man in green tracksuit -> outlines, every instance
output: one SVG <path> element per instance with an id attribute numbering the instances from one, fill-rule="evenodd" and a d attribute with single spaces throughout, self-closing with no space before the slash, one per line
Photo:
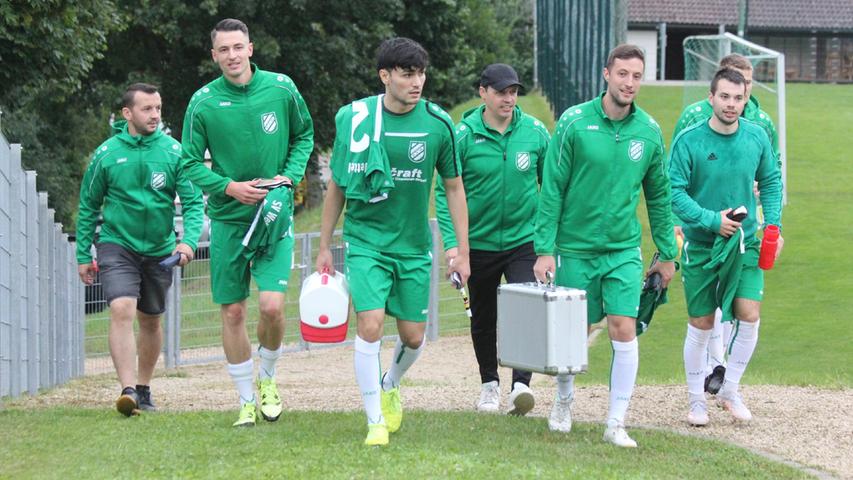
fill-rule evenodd
<path id="1" fill-rule="evenodd" d="M 161 315 L 165 310 L 165 295 L 172 281 L 172 274 L 157 265 L 169 255 L 180 254 L 180 266 L 192 260 L 201 230 L 203 215 L 202 192 L 192 185 L 180 167 L 181 145 L 160 130 L 161 98 L 155 86 L 139 83 L 130 85 L 123 96 L 122 120 L 113 124 L 114 135 L 96 149 L 81 185 L 77 226 L 77 249 L 78 273 L 84 283 L 92 285 L 97 269 L 105 298 L 110 307 L 109 347 L 122 389 L 115 407 L 128 417 L 141 410 L 155 410 L 150 391 L 150 381 L 162 347 Z M 176 193 L 181 197 L 184 233 L 180 243 L 176 244 L 174 225 Z M 102 213 L 103 217 L 97 248 L 97 267 L 92 259 L 91 250 L 98 219 Z M 137 343 L 134 339 L 133 324 L 134 312 L 139 322 L 138 355 L 138 372 L 133 368 L 137 358 Z"/>
<path id="2" fill-rule="evenodd" d="M 741 73 L 745 80 L 747 102 L 743 110 L 742 117 L 759 125 L 766 133 L 770 141 L 774 156 L 781 169 L 778 135 L 774 124 L 769 114 L 762 110 L 756 97 L 751 95 L 753 84 L 753 67 L 749 60 L 740 54 L 734 53 L 722 58 L 719 64 L 719 68 L 731 68 Z M 715 395 L 722 385 L 725 373 L 725 350 L 724 345 L 730 337 L 732 323 L 721 323 L 721 313 L 718 309 L 715 319 L 713 332 L 708 343 L 708 360 L 705 384 L 705 390 Z M 672 139 L 672 144 L 681 131 L 697 123 L 707 122 L 713 115 L 713 109 L 708 97 L 686 107 L 676 123 Z M 684 238 L 678 217 L 674 218 L 676 235 Z M 759 224 L 763 220 L 759 214 Z M 760 206 L 756 212 L 760 212 Z"/>
<path id="3" fill-rule="evenodd" d="M 535 281 L 532 268 L 536 259 L 533 247 L 533 229 L 543 162 L 550 135 L 541 121 L 524 113 L 516 104 L 521 84 L 514 69 L 507 64 L 493 64 L 486 67 L 481 74 L 479 92 L 484 104 L 466 111 L 456 129 L 456 139 L 469 211 L 469 231 L 471 274 L 468 284 L 471 297 L 471 333 L 482 384 L 477 411 L 494 412 L 500 409 L 500 392 L 496 349 L 497 290 L 503 275 L 510 283 Z M 529 387 L 531 373 L 513 369 L 508 413 L 522 416 L 533 408 L 535 399 Z M 457 244 L 448 212 L 443 184 L 437 183 L 436 210 L 448 260 L 454 260 Z"/>
<path id="4" fill-rule="evenodd" d="M 385 89 L 385 94 L 360 99 L 342 107 L 336 116 L 336 136 L 331 160 L 332 178 L 329 183 L 324 204 L 319 252 L 316 262 L 316 270 L 334 272 L 333 259 L 329 248 L 337 220 L 346 206 L 342 237 L 346 243 L 346 272 L 358 324 L 354 347 L 354 368 L 368 423 L 368 433 L 364 443 L 370 447 L 389 444 L 389 434 L 401 428 L 402 408 L 399 388 L 402 377 L 423 351 L 432 261 L 428 214 L 432 183 L 436 170 L 442 178 L 458 242 L 458 255 L 449 272 L 458 272 L 463 282 L 468 279 L 467 211 L 463 186 L 456 157 L 452 120 L 437 104 L 421 99 L 429 57 L 421 45 L 411 39 L 399 37 L 385 40 L 377 50 L 377 71 Z M 386 312 L 395 318 L 399 337 L 394 348 L 392 364 L 385 374 L 381 374 L 380 347 Z M 372 182 L 373 175 L 383 181 Z"/>
<path id="5" fill-rule="evenodd" d="M 620 447 L 637 447 L 624 428 L 624 419 L 634 387 L 638 365 L 638 346 L 636 336 L 636 318 L 639 305 L 643 267 L 640 251 L 641 229 L 636 213 L 641 188 L 644 192 L 653 239 L 660 253 L 660 260 L 649 272 L 660 272 L 664 288 L 674 275 L 674 260 L 677 253 L 673 232 L 669 180 L 665 170 L 664 147 L 659 126 L 649 115 L 634 104 L 644 71 L 644 56 L 640 48 L 632 45 L 619 45 L 611 51 L 604 72 L 607 88 L 600 97 L 568 109 L 560 118 L 546 156 L 534 240 L 535 251 L 539 257 L 534 268 L 537 279 L 546 282 L 546 273 L 556 273 L 555 281 L 559 285 L 587 290 L 588 323 L 596 323 L 606 315 L 613 351 L 610 384 L 610 405 L 604 439 Z M 573 375 L 559 375 L 557 396 L 549 420 L 551 430 L 567 432 L 571 430 L 571 405 L 573 397 Z"/>
<path id="6" fill-rule="evenodd" d="M 735 332 L 729 346 L 729 361 L 717 399 L 738 421 L 749 421 L 753 416 L 740 397 L 737 387 L 757 344 L 760 308 L 764 288 L 763 273 L 758 267 L 759 242 L 755 236 L 758 226 L 753 183 L 757 181 L 764 205 L 767 225 L 781 226 L 781 180 L 773 148 L 761 126 L 740 117 L 748 96 L 744 77 L 734 69 L 720 69 L 712 80 L 709 98 L 714 113 L 708 121 L 695 124 L 682 132 L 673 143 L 670 161 L 673 210 L 684 223 L 683 279 L 689 319 L 683 354 L 687 379 L 690 407 L 688 422 L 693 425 L 706 425 L 709 420 L 703 389 L 707 345 L 712 331 L 715 309 L 723 308 L 723 322 L 735 321 Z M 746 207 L 748 215 L 740 222 L 730 219 L 726 214 L 741 206 Z M 733 305 L 727 305 L 720 295 L 727 290 L 733 291 Z M 722 262 L 730 266 L 723 271 Z M 776 253 L 782 248 L 780 240 Z M 723 246 L 733 247 L 726 251 Z"/>
<path id="7" fill-rule="evenodd" d="M 219 22 L 211 33 L 213 58 L 224 75 L 195 92 L 187 107 L 183 130 L 183 165 L 189 177 L 209 194 L 208 210 L 211 221 L 211 282 L 213 301 L 221 305 L 223 328 L 223 344 L 229 371 L 239 393 L 241 410 L 235 426 L 254 426 L 259 413 L 268 421 L 276 421 L 281 413 L 281 402 L 275 380 L 275 365 L 280 354 L 284 328 L 284 303 L 292 261 L 293 241 L 292 228 L 264 249 L 252 249 L 244 239 L 264 204 L 267 190 L 256 187 L 262 179 L 273 179 L 291 186 L 300 182 L 313 147 L 313 123 L 305 103 L 292 80 L 285 75 L 261 70 L 249 62 L 253 51 L 246 25 L 239 20 L 226 19 Z M 258 285 L 260 318 L 258 328 L 260 368 L 258 378 L 260 405 L 258 409 L 252 384 L 253 366 L 250 342 L 246 330 L 246 299 L 249 295 L 250 275 Z M 211 154 L 210 170 L 203 163 L 206 150 Z M 292 200 L 283 215 L 292 217 Z"/>

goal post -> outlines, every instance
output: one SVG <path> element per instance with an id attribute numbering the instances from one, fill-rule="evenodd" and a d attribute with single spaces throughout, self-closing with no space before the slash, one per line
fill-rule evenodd
<path id="1" fill-rule="evenodd" d="M 732 53 L 737 53 L 747 58 L 753 66 L 753 86 L 752 95 L 758 99 L 762 109 L 770 115 L 777 129 L 783 188 L 783 201 L 787 204 L 787 179 L 785 57 L 782 53 L 748 41 L 732 33 L 692 36 L 686 38 L 683 43 L 685 75 L 683 107 L 707 97 L 710 83 L 721 59 Z"/>

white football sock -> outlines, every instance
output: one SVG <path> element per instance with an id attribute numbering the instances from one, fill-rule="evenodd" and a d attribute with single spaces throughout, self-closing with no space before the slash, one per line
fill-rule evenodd
<path id="1" fill-rule="evenodd" d="M 573 397 L 574 385 L 574 380 L 575 376 L 572 374 L 559 374 L 556 376 L 557 386 L 557 392 L 560 398 L 564 399 L 568 398 Z"/>
<path id="2" fill-rule="evenodd" d="M 704 381 L 706 374 L 706 357 L 705 353 L 708 342 L 712 335 L 713 330 L 703 330 L 688 324 L 683 351 L 683 356 L 687 385 L 689 394 L 694 395 L 700 395 L 704 393 Z"/>
<path id="3" fill-rule="evenodd" d="M 275 368 L 277 359 L 280 357 L 282 348 L 281 346 L 275 350 L 270 350 L 262 346 L 260 346 L 258 350 L 260 361 L 260 367 L 258 377 L 261 380 L 267 379 L 275 377 Z"/>
<path id="4" fill-rule="evenodd" d="M 608 416 L 608 420 L 615 420 L 620 424 L 624 424 L 624 420 L 635 385 L 639 360 L 637 338 L 627 342 L 622 342 L 611 340 L 613 351 L 613 356 L 610 379 L 610 402 Z"/>
<path id="5" fill-rule="evenodd" d="M 722 338 L 724 349 L 724 355 L 728 354 L 727 350 L 730 343 L 734 325 L 734 321 L 729 322 L 722 323 L 723 329 Z M 722 364 L 725 365 L 725 362 Z"/>
<path id="6" fill-rule="evenodd" d="M 710 374 L 713 369 L 719 365 L 725 365 L 725 352 L 726 340 L 724 332 L 724 326 L 721 321 L 722 313 L 718 308 L 715 313 L 714 325 L 708 342 L 707 353 L 707 373 Z"/>
<path id="7" fill-rule="evenodd" d="M 425 338 L 416 350 L 408 347 L 398 338 L 395 346 L 391 365 L 388 371 L 382 378 L 382 386 L 383 390 L 388 391 L 399 386 L 401 380 L 403 376 L 420 355 L 424 348 L 425 342 Z"/>
<path id="8" fill-rule="evenodd" d="M 760 319 L 753 323 L 736 320 L 736 324 L 734 330 L 729 349 L 729 359 L 725 375 L 725 381 L 721 391 L 728 393 L 733 393 L 737 392 L 741 378 L 746 369 L 757 344 Z"/>
<path id="9" fill-rule="evenodd" d="M 256 403 L 252 379 L 253 373 L 253 359 L 250 359 L 245 362 L 238 364 L 228 364 L 227 369 L 239 393 L 241 406 L 247 403 Z"/>
<path id="10" fill-rule="evenodd" d="M 356 378 L 363 400 L 365 410 L 369 424 L 375 424 L 385 422 L 381 412 L 380 387 L 380 353 L 381 341 L 367 342 L 357 335 L 354 344 L 355 348 L 354 363 Z"/>

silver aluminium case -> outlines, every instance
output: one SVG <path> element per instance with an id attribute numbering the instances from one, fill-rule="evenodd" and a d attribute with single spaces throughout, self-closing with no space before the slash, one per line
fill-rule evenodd
<path id="1" fill-rule="evenodd" d="M 498 340 L 498 361 L 502 366 L 552 375 L 568 373 L 584 373 L 588 367 L 587 330 L 587 303 L 585 291 L 540 283 L 529 282 L 500 285 L 498 289 L 497 314 Z"/>

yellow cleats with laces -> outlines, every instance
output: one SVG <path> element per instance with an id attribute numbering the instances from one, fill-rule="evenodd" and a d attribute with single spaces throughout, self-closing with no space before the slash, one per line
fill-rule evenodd
<path id="1" fill-rule="evenodd" d="M 265 420 L 272 422 L 277 421 L 282 412 L 282 405 L 275 381 L 273 378 L 258 380 L 258 387 L 260 399 L 260 413 Z"/>

